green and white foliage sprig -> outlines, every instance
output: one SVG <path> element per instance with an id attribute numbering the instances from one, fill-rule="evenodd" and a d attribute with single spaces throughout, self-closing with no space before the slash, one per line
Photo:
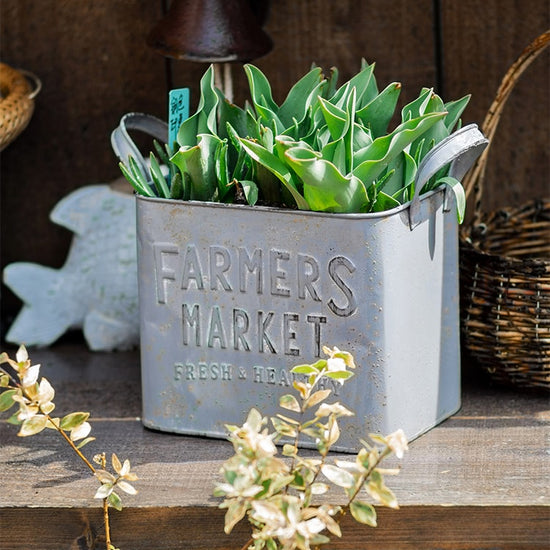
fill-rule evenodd
<path id="1" fill-rule="evenodd" d="M 122 501 L 115 489 L 131 494 L 137 494 L 135 488 L 129 483 L 138 480 L 137 476 L 130 469 L 130 461 L 126 460 L 122 463 L 114 452 L 111 461 L 114 473 L 106 470 L 107 461 L 104 453 L 96 454 L 90 462 L 81 451 L 82 447 L 96 439 L 89 436 L 91 429 L 88 412 L 73 412 L 61 417 L 53 416 L 55 390 L 46 378 L 39 379 L 40 365 L 31 363 L 26 348 L 22 345 L 16 353 L 15 360 L 10 358 L 6 352 L 0 354 L 0 365 L 8 365 L 8 367 L 0 366 L 0 412 L 4 412 L 16 406 L 17 410 L 7 419 L 8 423 L 20 426 L 17 436 L 28 437 L 49 429 L 57 431 L 100 483 L 94 497 L 103 501 L 103 513 L 105 525 L 105 550 L 117 550 L 111 541 L 109 517 L 109 506 L 122 511 Z M 97 469 L 92 463 L 99 465 Z"/>
<path id="2" fill-rule="evenodd" d="M 381 462 L 392 453 L 401 459 L 408 446 L 403 430 L 399 430 L 387 436 L 371 434 L 368 441 L 360 440 L 361 448 L 353 460 L 335 459 L 329 462 L 329 452 L 340 437 L 339 419 L 355 414 L 339 402 L 327 403 L 332 390 L 319 388 L 322 378 L 330 378 L 343 384 L 352 377 L 355 366 L 352 355 L 347 352 L 323 347 L 328 357 L 313 364 L 296 366 L 290 371 L 305 378 L 292 384 L 298 395 L 288 394 L 280 397 L 280 406 L 284 411 L 269 419 L 253 408 L 242 426 L 227 425 L 235 453 L 222 467 L 223 482 L 217 484 L 214 495 L 225 499 L 219 507 L 227 509 L 225 517 L 225 532 L 229 534 L 237 523 L 247 516 L 252 528 L 252 536 L 241 550 L 309 550 L 330 542 L 329 535 L 342 536 L 339 519 L 347 511 L 359 522 L 373 527 L 377 525 L 376 511 L 371 501 L 392 508 L 399 508 L 394 493 L 385 485 L 383 475 L 399 472 L 380 468 Z M 303 437 L 309 439 L 317 448 L 318 456 L 302 457 L 298 449 Z M 342 490 L 345 497 L 345 505 L 326 504 L 334 485 Z M 282 457 L 278 455 L 276 444 L 283 439 L 289 441 L 282 446 Z M 314 499 L 322 496 L 322 504 L 315 504 Z M 269 431 L 268 422 L 274 430 Z"/>

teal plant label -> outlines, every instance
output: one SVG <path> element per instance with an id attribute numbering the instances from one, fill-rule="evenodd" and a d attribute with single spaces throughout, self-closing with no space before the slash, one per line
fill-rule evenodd
<path id="1" fill-rule="evenodd" d="M 189 117 L 189 109 L 190 95 L 189 88 L 180 88 L 169 91 L 169 110 L 168 114 L 169 132 L 169 139 L 168 143 L 171 145 L 176 141 L 179 128 L 183 121 Z"/>

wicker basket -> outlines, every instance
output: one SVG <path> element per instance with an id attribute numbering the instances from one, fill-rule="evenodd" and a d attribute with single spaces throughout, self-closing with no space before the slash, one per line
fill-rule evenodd
<path id="1" fill-rule="evenodd" d="M 460 238 L 461 312 L 463 345 L 493 380 L 517 387 L 540 388 L 550 391 L 550 199 L 537 200 L 516 208 L 509 208 L 486 214 L 481 213 L 481 201 L 487 154 L 487 149 L 464 181 L 467 195 L 474 190 L 475 209 L 473 222 L 461 230 Z M 550 30 L 536 39 L 522 54 L 506 74 L 483 125 L 484 134 L 492 140 L 505 103 L 521 73 L 550 42 Z"/>
<path id="2" fill-rule="evenodd" d="M 3 63 L 0 63 L 0 151 L 13 141 L 26 127 L 31 118 L 34 108 L 34 99 L 39 92 L 41 87 L 41 82 L 37 77 L 25 71 L 18 71 Z M 35 86 L 31 85 L 31 80 Z"/>

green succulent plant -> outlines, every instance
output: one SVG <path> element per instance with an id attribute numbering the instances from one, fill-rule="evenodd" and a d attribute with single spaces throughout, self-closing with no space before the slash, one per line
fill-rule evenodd
<path id="1" fill-rule="evenodd" d="M 423 88 L 418 97 L 401 109 L 399 125 L 389 131 L 390 122 L 399 116 L 395 112 L 402 86 L 394 81 L 379 92 L 374 73 L 374 65 L 363 61 L 361 70 L 341 87 L 337 86 L 338 70 L 325 77 L 319 67 L 314 67 L 293 86 L 281 106 L 274 101 L 268 78 L 254 65 L 244 65 L 252 101 L 243 108 L 231 104 L 214 84 L 213 67 L 207 70 L 200 83 L 200 101 L 196 112 L 180 126 L 176 144 L 155 145 L 157 155 L 151 154 L 149 174 L 142 173 L 133 158 L 120 168 L 139 194 L 167 198 L 222 202 L 243 202 L 326 212 L 361 213 L 385 211 L 412 200 L 418 166 L 428 152 L 460 126 L 460 117 L 469 100 L 469 96 L 445 104 L 433 89 Z M 445 183 L 457 194 L 458 216 L 462 218 L 463 191 L 460 183 L 447 176 L 448 166 L 434 176 L 421 192 L 427 192 Z"/>

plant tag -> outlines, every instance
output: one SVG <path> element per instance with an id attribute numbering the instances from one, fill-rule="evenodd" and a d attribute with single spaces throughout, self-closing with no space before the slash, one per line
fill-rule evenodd
<path id="1" fill-rule="evenodd" d="M 189 115 L 189 105 L 190 97 L 189 88 L 180 88 L 169 91 L 169 111 L 168 115 L 169 127 L 169 140 L 168 142 L 171 147 L 176 140 L 179 128 L 183 121 L 187 119 Z"/>

